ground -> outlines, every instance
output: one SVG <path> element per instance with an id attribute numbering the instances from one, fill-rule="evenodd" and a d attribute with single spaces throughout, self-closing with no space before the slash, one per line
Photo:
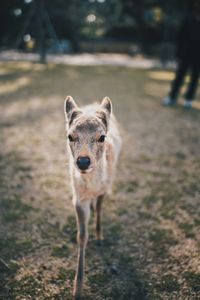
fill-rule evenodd
<path id="1" fill-rule="evenodd" d="M 199 126 L 200 110 L 197 102 L 196 108 L 186 111 L 180 104 L 173 108 L 165 108 L 160 105 L 160 100 L 167 94 L 173 73 L 156 69 L 142 70 L 111 66 L 71 66 L 50 64 L 44 65 L 28 62 L 0 62 L 0 136 L 1 140 L 0 161 L 0 299 L 11 300 L 47 299 L 51 300 L 72 299 L 72 288 L 76 262 L 76 226 L 74 212 L 71 201 L 71 193 L 67 162 L 65 128 L 63 104 L 66 95 L 70 93 L 80 105 L 96 100 L 100 100 L 107 94 L 113 101 L 114 110 L 121 125 L 123 140 L 123 149 L 117 171 L 113 195 L 105 201 L 103 211 L 104 243 L 101 248 L 96 246 L 92 217 L 90 224 L 90 236 L 86 254 L 85 279 L 84 288 L 85 300 L 142 300 L 146 299 L 155 300 L 195 300 L 200 299 L 200 265 L 199 261 L 200 231 L 199 181 L 200 175 L 200 133 Z"/>

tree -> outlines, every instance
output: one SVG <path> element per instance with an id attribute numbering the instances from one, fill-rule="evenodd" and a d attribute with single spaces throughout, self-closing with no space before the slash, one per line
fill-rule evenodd
<path id="1" fill-rule="evenodd" d="M 24 27 L 27 27 L 24 34 L 28 33 L 37 40 L 38 29 L 39 30 L 43 29 L 38 27 L 37 22 L 39 13 L 38 9 L 42 1 L 40 0 L 1 0 L 0 21 L 0 41 L 1 45 L 12 46 L 18 35 L 22 32 Z M 76 49 L 78 43 L 79 35 L 87 14 L 86 9 L 87 0 L 58 0 L 52 1 L 44 0 L 43 2 L 46 9 L 57 34 L 59 38 L 65 38 L 70 39 Z M 32 15 L 31 11 L 33 6 L 37 5 L 36 10 Z M 29 19 L 28 26 L 27 26 L 27 18 Z"/>

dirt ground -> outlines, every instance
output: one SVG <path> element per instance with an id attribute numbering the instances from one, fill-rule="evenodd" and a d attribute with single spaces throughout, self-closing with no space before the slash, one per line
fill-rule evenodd
<path id="1" fill-rule="evenodd" d="M 168 91 L 170 82 L 173 77 L 173 72 L 158 70 L 140 70 L 111 66 L 82 67 L 50 64 L 42 65 L 26 62 L 0 62 L 0 213 L 0 300 L 27 300 L 32 299 L 43 300 L 72 299 L 72 288 L 76 262 L 76 226 L 74 212 L 71 201 L 71 194 L 65 145 L 65 124 L 63 110 L 64 95 L 71 94 L 80 105 L 96 100 L 100 100 L 107 94 L 113 101 L 114 110 L 121 125 L 123 140 L 123 148 L 116 176 L 113 196 L 105 201 L 103 221 L 105 241 L 101 248 L 96 247 L 92 217 L 90 224 L 90 236 L 86 254 L 85 279 L 84 288 L 85 300 L 160 300 L 200 300 L 200 203 L 200 106 L 198 101 L 194 109 L 186 111 L 180 103 L 174 108 L 165 108 L 160 105 L 160 101 Z"/>

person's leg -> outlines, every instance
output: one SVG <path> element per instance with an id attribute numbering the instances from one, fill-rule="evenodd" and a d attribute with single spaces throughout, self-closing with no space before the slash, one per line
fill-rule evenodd
<path id="1" fill-rule="evenodd" d="M 200 74 L 200 64 L 193 64 L 191 67 L 191 73 L 190 80 L 187 91 L 185 95 L 185 99 L 188 101 L 192 101 L 194 99 L 196 91 L 198 86 L 198 82 Z"/>
<path id="2" fill-rule="evenodd" d="M 179 91 L 183 82 L 185 76 L 188 69 L 189 65 L 188 61 L 180 61 L 178 64 L 178 66 L 176 74 L 175 79 L 172 83 L 172 87 L 170 93 L 169 92 L 169 97 L 175 101 L 176 101 Z"/>

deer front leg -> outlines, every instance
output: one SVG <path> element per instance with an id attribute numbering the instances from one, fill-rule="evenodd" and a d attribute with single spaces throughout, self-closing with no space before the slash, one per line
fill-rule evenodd
<path id="1" fill-rule="evenodd" d="M 101 220 L 102 203 L 103 201 L 104 195 L 100 195 L 97 199 L 96 210 L 96 237 L 98 245 L 101 245 L 101 243 L 103 239 L 102 229 Z"/>
<path id="2" fill-rule="evenodd" d="M 87 201 L 86 203 L 77 204 L 75 208 L 76 210 L 76 215 L 78 231 L 77 233 L 78 253 L 77 268 L 74 282 L 74 286 L 73 295 L 76 300 L 81 299 L 82 292 L 83 278 L 84 270 L 85 250 L 88 238 L 88 225 L 90 210 L 90 205 Z"/>

